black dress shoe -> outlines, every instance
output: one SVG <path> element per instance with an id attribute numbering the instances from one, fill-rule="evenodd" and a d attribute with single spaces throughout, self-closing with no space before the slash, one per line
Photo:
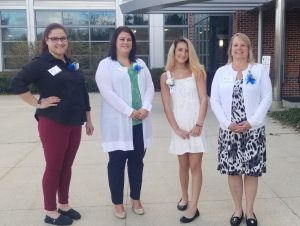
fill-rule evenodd
<path id="1" fill-rule="evenodd" d="M 177 205 L 177 209 L 181 211 L 182 211 L 186 210 L 188 206 L 188 202 L 185 204 L 183 205 L 179 203 L 182 201 L 182 198 L 181 198 L 178 203 Z"/>
<path id="2" fill-rule="evenodd" d="M 79 220 L 81 217 L 80 213 L 73 209 L 67 210 L 69 211 L 64 211 L 60 209 L 58 209 L 58 212 L 63 215 L 67 216 L 72 219 L 75 220 Z"/>
<path id="3" fill-rule="evenodd" d="M 71 225 L 73 222 L 74 221 L 70 218 L 66 216 L 62 215 L 61 215 L 56 219 L 50 217 L 46 215 L 45 219 L 44 220 L 45 223 L 56 225 Z"/>
<path id="4" fill-rule="evenodd" d="M 242 211 L 242 215 L 240 217 L 236 216 L 234 216 L 234 212 L 230 220 L 230 222 L 231 226 L 236 226 L 240 225 L 241 222 L 243 218 L 243 214 L 244 215 Z"/>
<path id="5" fill-rule="evenodd" d="M 199 210 L 197 209 L 193 217 L 192 218 L 188 218 L 184 216 L 180 218 L 180 222 L 183 223 L 187 223 L 191 222 L 196 219 L 196 218 L 200 216 Z"/>
<path id="6" fill-rule="evenodd" d="M 246 220 L 247 226 L 257 226 L 257 220 L 255 215 L 253 212 L 254 218 L 247 218 L 246 216 Z"/>

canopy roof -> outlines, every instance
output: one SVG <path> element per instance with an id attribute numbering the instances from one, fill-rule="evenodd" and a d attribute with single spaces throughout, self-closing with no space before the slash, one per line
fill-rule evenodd
<path id="1" fill-rule="evenodd" d="M 233 0 L 130 0 L 120 6 L 123 13 L 126 14 L 130 13 L 134 14 L 153 13 L 215 13 L 232 13 L 238 10 L 251 10 L 273 1 L 274 0 L 239 0 L 241 1 Z"/>

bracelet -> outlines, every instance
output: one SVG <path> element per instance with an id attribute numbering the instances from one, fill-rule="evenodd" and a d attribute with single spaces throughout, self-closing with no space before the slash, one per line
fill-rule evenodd
<path id="1" fill-rule="evenodd" d="M 196 126 L 199 127 L 203 127 L 203 126 L 196 123 Z"/>
<path id="2" fill-rule="evenodd" d="M 37 102 L 36 109 L 40 109 L 39 108 L 41 105 L 41 100 L 40 98 Z"/>

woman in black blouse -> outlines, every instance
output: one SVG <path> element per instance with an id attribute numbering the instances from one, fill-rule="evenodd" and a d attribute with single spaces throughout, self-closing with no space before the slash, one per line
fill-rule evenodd
<path id="1" fill-rule="evenodd" d="M 85 123 L 86 131 L 87 135 L 92 135 L 94 129 L 91 121 L 90 110 L 89 97 L 85 87 L 84 78 L 82 73 L 79 69 L 79 65 L 68 58 L 65 54 L 68 47 L 68 41 L 65 28 L 61 24 L 52 23 L 45 30 L 42 42 L 42 54 L 38 57 L 34 59 L 28 64 L 12 79 L 11 88 L 12 92 L 19 95 L 24 101 L 36 108 L 36 112 L 35 116 L 38 121 L 38 128 L 41 141 L 43 146 L 46 163 L 46 166 L 43 178 L 44 205 L 46 212 L 45 222 L 50 224 L 59 225 L 70 225 L 75 220 L 80 219 L 81 215 L 76 211 L 70 207 L 68 200 L 69 188 L 71 177 L 71 168 L 80 143 L 81 135 L 81 126 Z M 38 88 L 40 96 L 38 100 L 32 95 L 28 88 L 29 84 L 34 84 Z M 58 199 L 58 208 L 57 210 L 56 195 Z"/>

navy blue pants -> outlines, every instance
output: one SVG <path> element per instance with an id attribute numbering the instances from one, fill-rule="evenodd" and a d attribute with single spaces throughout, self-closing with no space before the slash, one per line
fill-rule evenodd
<path id="1" fill-rule="evenodd" d="M 144 167 L 143 160 L 145 153 L 143 138 L 143 129 L 142 124 L 133 126 L 133 142 L 134 150 L 125 151 L 119 150 L 114 151 L 109 153 L 108 172 L 109 185 L 111 193 L 111 197 L 113 204 L 117 205 L 119 204 L 123 204 L 124 178 L 124 173 L 127 160 L 127 167 L 130 189 L 130 197 L 135 200 L 139 200 L 142 183 L 143 167 Z"/>

